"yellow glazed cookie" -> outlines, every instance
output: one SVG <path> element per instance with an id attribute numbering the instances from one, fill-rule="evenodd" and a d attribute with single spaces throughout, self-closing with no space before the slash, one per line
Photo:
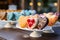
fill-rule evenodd
<path id="1" fill-rule="evenodd" d="M 18 20 L 19 25 L 22 29 L 23 28 L 27 27 L 27 20 L 28 16 L 20 16 L 20 18 Z"/>

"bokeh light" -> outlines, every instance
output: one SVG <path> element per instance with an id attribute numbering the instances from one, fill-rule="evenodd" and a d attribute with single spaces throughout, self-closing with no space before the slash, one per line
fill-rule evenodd
<path id="1" fill-rule="evenodd" d="M 57 6 L 57 3 L 54 3 L 54 6 Z"/>
<path id="2" fill-rule="evenodd" d="M 41 6 L 41 2 L 38 2 L 37 5 L 40 6 Z"/>
<path id="3" fill-rule="evenodd" d="M 28 4 L 31 6 L 33 6 L 33 3 L 31 2 Z"/>

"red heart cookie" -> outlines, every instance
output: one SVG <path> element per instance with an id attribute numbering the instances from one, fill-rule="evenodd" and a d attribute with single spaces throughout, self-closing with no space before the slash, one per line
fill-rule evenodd
<path id="1" fill-rule="evenodd" d="M 37 22 L 37 19 L 32 18 L 28 18 L 30 19 L 27 19 L 28 28 L 32 29 L 36 26 Z"/>

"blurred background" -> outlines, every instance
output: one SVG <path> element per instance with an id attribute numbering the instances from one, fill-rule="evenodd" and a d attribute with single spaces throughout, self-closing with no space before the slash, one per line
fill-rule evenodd
<path id="1" fill-rule="evenodd" d="M 37 13 L 40 13 L 38 14 L 42 13 L 46 12 L 44 13 L 52 12 L 56 12 L 57 10 L 57 0 L 0 0 L 0 11 L 1 9 L 4 10 L 8 10 L 10 7 L 10 5 L 15 5 L 15 9 L 20 10 L 26 9 L 27 10 L 33 9 L 37 11 Z M 13 6 L 13 8 L 14 8 L 14 7 Z"/>

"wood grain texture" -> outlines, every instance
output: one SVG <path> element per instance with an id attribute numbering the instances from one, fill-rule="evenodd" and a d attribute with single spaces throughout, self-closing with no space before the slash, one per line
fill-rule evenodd
<path id="1" fill-rule="evenodd" d="M 13 28 L 6 29 L 5 27 L 4 29 L 0 29 L 0 37 L 2 37 L 8 40 L 60 40 L 60 36 L 58 36 L 54 34 L 46 34 L 46 33 L 42 34 L 42 37 L 39 38 L 33 38 L 29 36 L 30 33 L 32 32 L 21 30 L 20 29 L 13 29 Z M 24 35 L 25 35 L 25 36 Z M 27 36 L 28 35 L 28 36 Z"/>

